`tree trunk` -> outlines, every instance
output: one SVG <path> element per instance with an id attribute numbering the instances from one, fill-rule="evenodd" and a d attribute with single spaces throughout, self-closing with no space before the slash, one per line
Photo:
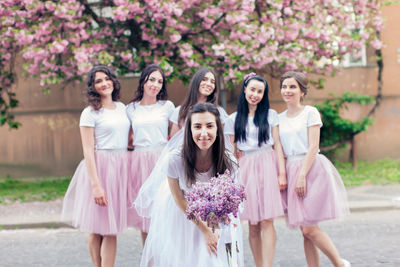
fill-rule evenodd
<path id="1" fill-rule="evenodd" d="M 220 103 L 222 107 L 226 110 L 227 108 L 227 97 L 225 84 L 223 75 L 222 73 L 218 73 L 218 79 L 220 87 Z"/>
<path id="2" fill-rule="evenodd" d="M 358 166 L 357 165 L 357 155 L 355 136 L 352 136 L 351 141 L 350 158 L 352 162 L 352 166 L 354 170 L 357 170 Z"/>

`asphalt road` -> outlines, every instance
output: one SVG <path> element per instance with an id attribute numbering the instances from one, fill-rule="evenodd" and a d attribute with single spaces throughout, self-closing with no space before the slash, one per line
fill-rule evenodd
<path id="1" fill-rule="evenodd" d="M 320 224 L 321 228 L 327 232 L 337 246 L 342 257 L 350 261 L 353 266 L 400 266 L 400 209 L 395 210 L 353 213 L 342 222 L 328 222 Z M 0 230 L 0 267 L 33 266 L 92 266 L 87 250 L 87 234 L 72 229 L 63 228 L 55 229 Z M 302 243 L 302 237 L 299 230 L 289 230 L 282 219 L 275 222 L 278 239 L 274 266 L 288 267 L 297 266 L 306 266 Z M 130 229 L 121 234 L 118 239 L 118 246 L 116 266 L 139 266 L 141 251 L 140 232 Z M 247 225 L 243 223 L 245 246 L 245 267 L 254 266 L 247 240 Z M 322 266 L 331 266 L 326 257 L 322 256 Z"/>

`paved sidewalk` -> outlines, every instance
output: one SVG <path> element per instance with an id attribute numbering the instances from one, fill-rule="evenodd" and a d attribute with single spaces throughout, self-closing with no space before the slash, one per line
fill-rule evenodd
<path id="1" fill-rule="evenodd" d="M 68 226 L 60 222 L 60 217 L 62 206 L 62 199 L 52 201 L 44 202 L 14 203 L 9 205 L 0 205 L 0 229 L 12 229 L 35 228 L 51 228 L 66 227 Z M 381 186 L 370 185 L 366 186 L 347 188 L 351 212 L 357 212 L 381 210 L 400 209 L 400 185 L 393 185 Z"/>

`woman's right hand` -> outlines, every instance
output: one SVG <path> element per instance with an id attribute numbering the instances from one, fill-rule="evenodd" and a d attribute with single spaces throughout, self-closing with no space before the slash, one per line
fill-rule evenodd
<path id="1" fill-rule="evenodd" d="M 217 250 L 218 240 L 220 236 L 217 232 L 213 232 L 212 229 L 207 227 L 208 228 L 204 233 L 203 232 L 204 236 L 208 250 L 211 256 L 214 253 L 217 257 Z"/>
<path id="2" fill-rule="evenodd" d="M 296 193 L 298 197 L 303 198 L 304 198 L 307 192 L 306 191 L 306 177 L 303 175 L 299 175 L 299 176 L 296 183 Z"/>
<path id="3" fill-rule="evenodd" d="M 97 205 L 103 206 L 107 206 L 108 204 L 108 200 L 104 190 L 103 189 L 100 185 L 97 185 L 93 187 L 92 193 L 94 200 Z"/>

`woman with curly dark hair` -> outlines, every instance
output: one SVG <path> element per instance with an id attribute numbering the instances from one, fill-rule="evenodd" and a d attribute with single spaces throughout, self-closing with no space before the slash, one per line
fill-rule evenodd
<path id="1" fill-rule="evenodd" d="M 117 240 L 115 236 L 127 227 L 128 198 L 122 196 L 127 196 L 128 158 L 127 152 L 128 138 L 130 123 L 125 110 L 125 104 L 118 102 L 120 95 L 120 84 L 114 72 L 107 66 L 100 65 L 92 68 L 87 77 L 87 87 L 86 94 L 88 105 L 83 111 L 80 118 L 80 129 L 84 158 L 79 165 L 71 181 L 64 199 L 62 215 L 62 220 L 70 223 L 82 231 L 90 233 L 88 243 L 89 250 L 94 266 L 113 266 L 115 261 Z"/>

